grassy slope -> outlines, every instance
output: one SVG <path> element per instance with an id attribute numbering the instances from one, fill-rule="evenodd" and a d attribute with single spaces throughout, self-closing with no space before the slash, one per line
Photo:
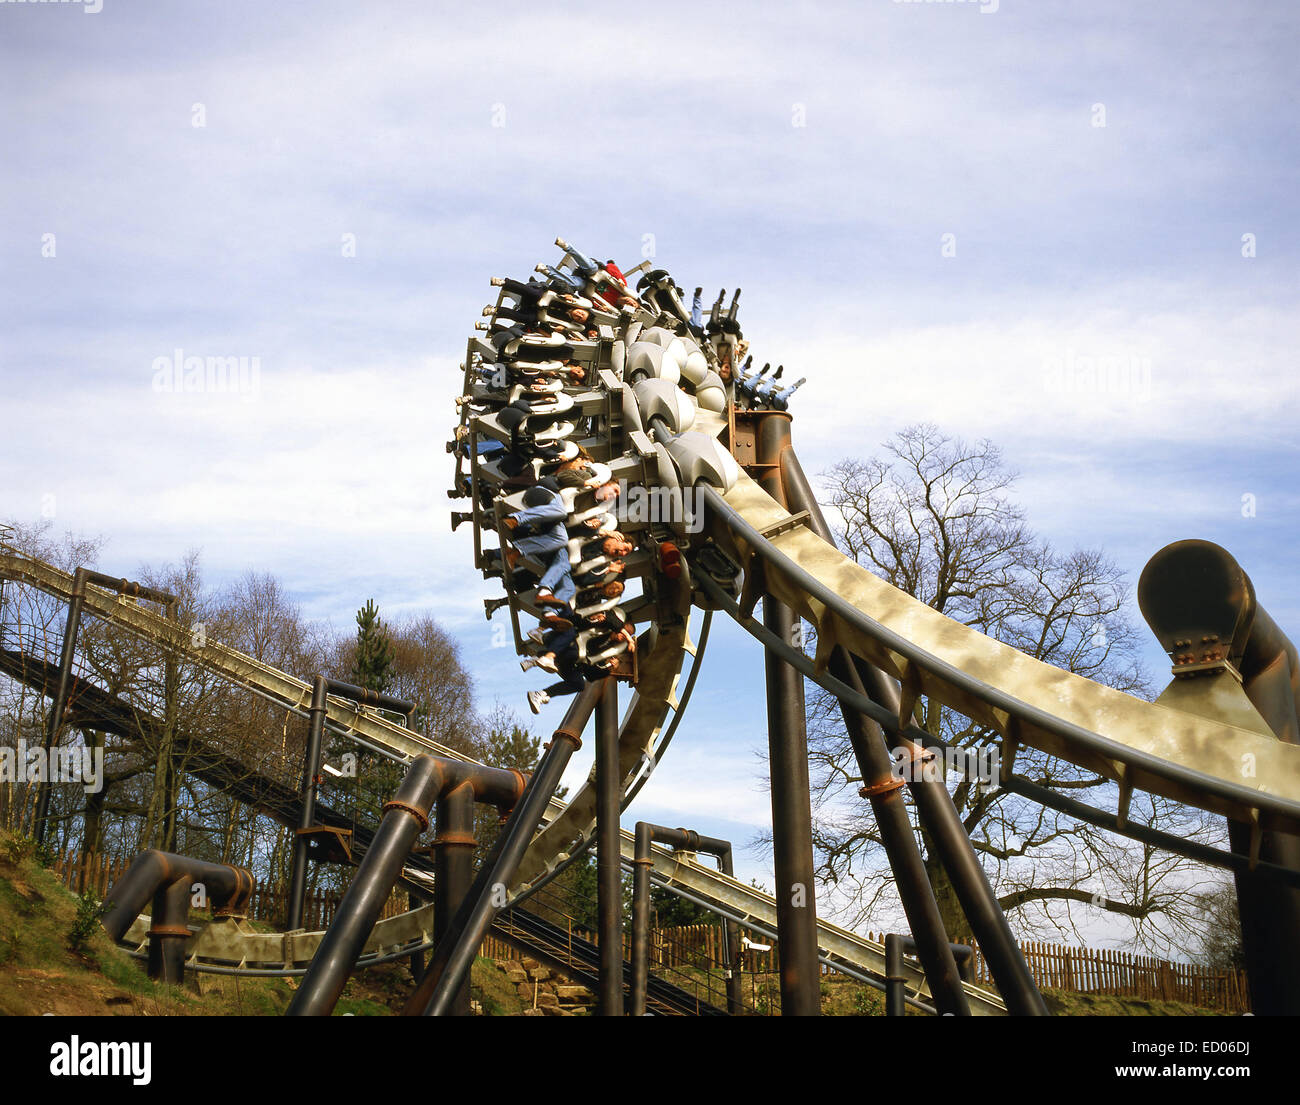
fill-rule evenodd
<path id="1" fill-rule="evenodd" d="M 96 922 L 83 950 L 73 950 L 70 937 L 77 921 L 79 901 L 7 835 L 0 832 L 0 1016 L 29 1015 L 134 1016 L 281 1015 L 288 1006 L 296 984 L 293 980 L 240 978 L 191 973 L 192 983 L 184 987 L 158 985 L 146 977 L 142 962 L 113 945 Z M 399 1009 L 412 988 L 406 964 L 399 962 L 363 972 L 349 982 L 335 1013 L 363 1016 L 389 1015 Z M 484 962 L 475 965 L 472 986 L 491 1016 L 518 1013 L 520 1003 L 502 974 Z"/>

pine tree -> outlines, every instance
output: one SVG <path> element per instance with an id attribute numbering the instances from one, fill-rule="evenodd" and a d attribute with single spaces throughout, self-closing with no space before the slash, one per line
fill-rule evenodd
<path id="1" fill-rule="evenodd" d="M 390 678 L 389 674 L 394 658 L 392 643 L 380 618 L 373 599 L 369 599 L 364 607 L 357 612 L 356 621 L 358 626 L 356 653 L 352 675 L 353 682 L 358 686 L 380 693 L 387 691 Z"/>
<path id="2" fill-rule="evenodd" d="M 394 658 L 392 642 L 380 618 L 372 598 L 357 613 L 356 650 L 350 680 L 357 686 L 380 693 L 387 692 L 391 680 L 390 671 Z M 358 776 L 354 797 L 357 813 L 366 823 L 376 823 L 382 815 L 382 807 L 400 783 L 403 773 L 399 765 L 363 750 L 359 755 L 357 764 Z"/>

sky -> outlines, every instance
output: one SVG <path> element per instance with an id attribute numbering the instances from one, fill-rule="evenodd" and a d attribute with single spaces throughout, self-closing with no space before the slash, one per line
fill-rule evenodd
<path id="1" fill-rule="evenodd" d="M 430 610 L 457 635 L 485 710 L 498 698 L 527 716 L 524 692 L 536 684 L 492 638 L 467 530 L 449 532 L 447 439 L 466 339 L 489 296 L 488 280 L 556 259 L 555 236 L 628 266 L 649 255 L 684 287 L 743 288 L 740 317 L 755 356 L 809 380 L 793 402 L 795 446 L 813 476 L 843 457 L 869 457 L 902 428 L 925 420 L 958 437 L 993 440 L 1020 476 L 1015 495 L 1033 529 L 1058 548 L 1103 547 L 1135 582 L 1148 557 L 1170 540 L 1198 536 L 1227 546 L 1253 578 L 1262 604 L 1297 637 L 1297 320 L 1300 248 L 1294 65 L 1300 16 L 1290 3 L 904 3 L 655 5 L 653 18 L 603 5 L 388 3 L 0 3 L 0 488 L 0 516 L 106 538 L 101 568 L 121 575 L 198 550 L 214 585 L 252 568 L 279 576 L 309 616 L 346 631 L 367 597 L 389 618 Z M 770 861 L 750 843 L 771 816 L 755 751 L 766 744 L 760 649 L 734 627 L 718 624 L 686 722 L 625 823 L 642 818 L 736 840 L 739 875 L 771 883 Z M 245 358 L 244 386 L 233 395 L 166 390 L 168 366 L 189 356 Z M 1151 638 L 1145 659 L 1158 684 L 1167 662 Z M 1101 359 L 1116 367 L 1100 387 L 1084 369 Z"/>

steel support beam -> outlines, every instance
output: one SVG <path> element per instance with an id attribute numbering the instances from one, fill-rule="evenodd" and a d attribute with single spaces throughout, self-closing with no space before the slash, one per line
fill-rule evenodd
<path id="1" fill-rule="evenodd" d="M 474 830 L 474 797 L 472 785 L 466 782 L 442 795 L 437 803 L 436 832 L 433 843 L 435 868 L 434 899 L 434 938 L 439 942 L 451 929 L 452 919 L 463 903 L 473 881 L 475 841 Z M 470 982 L 467 977 L 453 1000 L 449 1016 L 469 1016 L 471 1012 Z"/>
<path id="2" fill-rule="evenodd" d="M 314 826 L 315 819 L 315 807 L 324 723 L 327 703 L 327 680 L 318 674 L 313 680 L 308 732 L 300 791 L 301 813 L 298 832 L 294 842 L 286 930 L 293 931 L 301 929 L 306 893 L 309 839 L 305 832 Z"/>
<path id="3" fill-rule="evenodd" d="M 820 986 L 810 788 L 803 679 L 799 672 L 769 651 L 764 653 L 765 664 L 774 861 L 778 918 L 780 978 L 783 1016 L 820 1016 Z M 789 415 L 774 414 L 763 420 L 757 442 L 758 480 L 761 487 L 779 503 L 786 501 L 780 465 L 782 450 L 789 440 Z M 767 594 L 762 600 L 764 626 L 781 640 L 792 641 L 798 621 L 788 608 Z"/>
<path id="4" fill-rule="evenodd" d="M 573 752 L 581 746 L 581 734 L 601 695 L 600 683 L 589 683 L 576 697 L 559 728 L 555 732 L 538 767 L 455 917 L 445 938 L 440 940 L 421 980 L 402 1011 L 404 1015 L 449 1016 L 455 994 L 466 979 L 483 938 L 497 912 L 506 905 L 509 887 Z"/>
<path id="5" fill-rule="evenodd" d="M 621 783 L 619 761 L 618 685 L 615 679 L 608 677 L 601 681 L 602 693 L 596 707 L 595 740 L 597 867 L 597 902 L 600 963 L 598 1005 L 598 1016 L 624 1016 L 623 977 L 623 947 L 620 818 Z"/>
<path id="6" fill-rule="evenodd" d="M 383 820 L 353 879 L 336 910 L 335 918 L 321 942 L 286 1014 L 292 1016 L 326 1016 L 331 1013 L 399 875 L 417 837 L 428 828 L 428 814 L 444 782 L 443 763 L 432 757 L 420 756 L 414 762 L 392 800 L 386 804 Z"/>
<path id="7" fill-rule="evenodd" d="M 976 940 L 983 950 L 996 983 L 1012 1015 L 1047 1015 L 1047 1010 L 1021 951 L 957 813 L 944 782 L 924 779 L 922 772 L 913 771 L 907 784 L 920 818 L 951 881 Z M 782 473 L 793 502 L 786 507 L 807 510 L 815 532 L 831 545 L 835 543 L 793 449 L 788 447 L 781 456 Z M 897 685 L 878 669 L 855 656 L 852 665 L 867 696 L 898 718 L 902 700 Z M 951 950 L 943 953 L 943 991 L 951 995 L 957 976 Z M 926 958 L 935 959 L 937 937 L 931 925 L 914 930 L 914 937 L 930 945 Z M 900 735 L 900 745 L 915 758 L 928 754 L 925 750 Z M 884 753 L 884 732 L 877 727 L 877 740 Z"/>
<path id="8" fill-rule="evenodd" d="M 649 973 L 651 871 L 654 865 L 652 844 L 657 842 L 690 853 L 702 853 L 718 856 L 721 872 L 730 878 L 734 878 L 731 842 L 705 836 L 682 828 L 671 828 L 638 821 L 635 830 L 632 951 L 629 1014 L 635 1016 L 645 1015 Z M 722 921 L 722 941 L 728 1010 L 729 1015 L 739 1015 L 744 1011 L 739 978 L 735 968 L 739 957 L 739 932 L 736 926 L 724 917 Z"/>
<path id="9" fill-rule="evenodd" d="M 1173 682 L 1157 702 L 1173 694 L 1187 710 L 1213 698 L 1212 686 L 1244 696 L 1280 743 L 1300 744 L 1300 658 L 1294 645 L 1258 602 L 1252 580 L 1227 550 L 1210 542 L 1184 539 L 1164 547 L 1151 558 L 1140 576 L 1137 599 L 1145 619 L 1173 661 Z M 1259 862 L 1300 873 L 1300 836 L 1264 828 L 1259 822 L 1228 819 L 1229 840 L 1232 851 L 1249 857 L 1249 865 L 1234 872 L 1252 1011 L 1264 1015 L 1300 1015 L 1300 890 L 1256 869 Z"/>

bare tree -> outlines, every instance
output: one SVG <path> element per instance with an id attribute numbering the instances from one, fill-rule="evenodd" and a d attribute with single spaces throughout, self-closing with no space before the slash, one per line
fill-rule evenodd
<path id="1" fill-rule="evenodd" d="M 838 516 L 841 547 L 872 572 L 931 607 L 1041 660 L 1134 695 L 1149 696 L 1149 687 L 1138 660 L 1139 636 L 1125 614 L 1130 593 L 1122 572 L 1100 551 L 1082 549 L 1064 555 L 1034 536 L 1010 494 L 1017 475 L 1006 467 L 997 448 L 987 441 L 969 444 L 921 424 L 898 433 L 876 459 L 840 461 L 826 475 L 830 505 Z M 1205 878 L 1201 866 L 1130 842 L 971 777 L 953 775 L 948 780 L 954 803 L 1011 921 L 1026 936 L 1074 934 L 1102 910 L 1126 921 L 1136 945 L 1163 952 L 1181 940 L 1194 923 L 1193 895 Z M 815 830 L 821 869 L 853 923 L 862 922 L 892 901 L 892 883 L 871 811 L 855 795 L 862 781 L 833 698 L 820 691 L 810 698 L 810 744 L 817 811 Z M 1114 808 L 1114 787 L 1107 779 L 1031 749 L 1022 749 L 1013 763 L 1018 775 L 1106 808 Z M 951 745 L 1002 762 L 1002 737 L 928 698 L 921 698 L 916 710 L 918 724 Z M 1163 799 L 1135 798 L 1129 818 L 1208 843 L 1222 839 L 1221 822 Z M 948 930 L 956 935 L 966 930 L 959 903 L 926 833 L 920 830 L 927 870 Z"/>

